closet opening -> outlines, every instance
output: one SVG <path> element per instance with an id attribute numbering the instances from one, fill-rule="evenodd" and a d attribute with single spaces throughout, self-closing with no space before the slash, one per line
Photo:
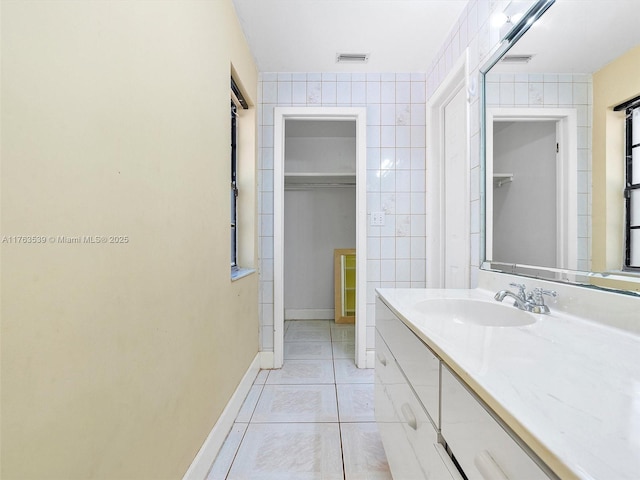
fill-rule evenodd
<path id="1" fill-rule="evenodd" d="M 356 250 L 356 193 L 355 158 L 356 136 L 355 120 L 302 120 L 290 119 L 285 121 L 284 194 L 284 320 L 338 320 L 343 314 L 335 311 L 335 296 L 344 297 L 340 284 L 344 275 L 336 274 L 334 266 L 334 251 L 339 250 Z M 355 291 L 348 290 L 348 296 L 341 303 L 355 301 Z M 349 275 L 349 288 L 355 288 L 354 277 Z M 355 319 L 355 302 L 347 307 L 353 311 L 351 318 Z"/>
<path id="2" fill-rule="evenodd" d="M 486 150 L 487 154 L 485 187 L 486 201 L 486 255 L 488 260 L 499 262 L 549 266 L 554 268 L 576 270 L 579 261 L 577 224 L 583 212 L 578 209 L 577 172 L 577 113 L 575 109 L 549 108 L 509 108 L 488 108 L 486 123 Z M 505 227 L 512 218 L 525 219 L 517 231 Z"/>
<path id="3" fill-rule="evenodd" d="M 357 108 L 275 108 L 274 175 L 274 368 L 280 368 L 285 361 L 284 348 L 285 326 L 293 321 L 298 326 L 307 321 L 309 326 L 323 322 L 331 326 L 343 323 L 354 323 L 352 358 L 358 367 L 366 367 L 366 218 L 365 109 Z"/>

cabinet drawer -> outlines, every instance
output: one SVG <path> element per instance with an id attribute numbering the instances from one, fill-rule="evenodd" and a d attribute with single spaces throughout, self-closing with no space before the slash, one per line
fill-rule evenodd
<path id="1" fill-rule="evenodd" d="M 376 421 L 383 444 L 390 469 L 394 478 L 398 479 L 415 480 L 419 480 L 427 478 L 424 473 L 421 465 L 406 436 L 404 427 L 397 417 L 394 406 L 388 393 L 386 388 L 376 382 L 375 389 L 375 409 Z"/>
<path id="2" fill-rule="evenodd" d="M 398 420 L 392 403 L 385 388 L 388 385 L 396 383 L 403 383 L 405 380 L 388 348 L 382 339 L 378 332 L 376 332 L 375 369 L 375 391 L 374 410 L 376 422 L 380 425 L 392 424 L 398 424 Z M 391 437 L 394 429 L 387 427 L 383 427 L 389 430 Z"/>
<path id="3" fill-rule="evenodd" d="M 397 364 L 394 357 L 379 332 L 376 329 L 375 348 L 375 373 L 376 381 L 380 381 L 384 385 L 403 383 L 406 381 Z"/>
<path id="4" fill-rule="evenodd" d="M 417 478 L 434 479 L 444 479 L 459 478 L 457 470 L 442 448 L 437 442 L 437 433 L 422 405 L 407 383 L 390 385 L 386 387 L 397 418 L 402 427 L 404 436 L 417 460 L 423 473 L 423 477 Z M 393 472 L 395 478 L 409 479 L 414 477 L 398 476 Z"/>
<path id="5" fill-rule="evenodd" d="M 376 333 L 375 384 L 375 416 L 390 467 L 395 479 L 403 480 L 460 480 L 457 470 L 445 452 L 442 446 L 437 443 L 437 434 L 421 403 L 416 397 L 399 368 L 392 353 L 378 332 Z"/>
<path id="6" fill-rule="evenodd" d="M 397 417 L 395 408 L 387 391 L 388 385 L 400 379 L 404 382 L 404 378 L 400 372 L 386 346 L 377 333 L 376 342 L 374 409 L 376 422 L 385 451 L 389 466 L 395 478 L 404 479 L 423 479 L 424 475 L 419 462 L 410 445 L 402 424 Z"/>
<path id="7" fill-rule="evenodd" d="M 469 480 L 503 480 L 507 479 L 548 480 L 549 478 L 544 472 L 493 417 L 485 408 L 444 365 L 442 371 L 442 392 L 441 433 Z"/>
<path id="8" fill-rule="evenodd" d="M 377 297 L 376 302 L 376 328 L 392 352 L 400 368 L 409 381 L 434 424 L 438 429 L 439 425 L 439 360 L 423 342 Z"/>
<path id="9" fill-rule="evenodd" d="M 403 479 L 419 480 L 427 478 L 406 433 L 404 422 L 398 417 L 397 409 L 392 400 L 389 390 L 393 391 L 397 388 L 410 390 L 391 353 L 379 333 L 376 331 L 375 382 L 375 418 L 382 440 L 388 462 L 394 478 Z"/>

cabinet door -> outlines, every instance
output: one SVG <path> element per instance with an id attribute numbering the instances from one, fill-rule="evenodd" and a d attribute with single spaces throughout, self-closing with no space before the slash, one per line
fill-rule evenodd
<path id="1" fill-rule="evenodd" d="M 439 359 L 431 351 L 381 300 L 376 298 L 376 327 L 393 353 L 400 368 L 409 381 L 436 428 L 439 428 Z"/>
<path id="2" fill-rule="evenodd" d="M 404 436 L 415 456 L 423 473 L 424 477 L 411 477 L 395 476 L 399 478 L 422 478 L 433 480 L 458 478 L 458 472 L 443 448 L 438 442 L 437 433 L 423 406 L 407 383 L 402 384 L 388 385 L 387 390 L 395 411 L 396 416 L 403 430 Z"/>
<path id="3" fill-rule="evenodd" d="M 378 355 L 376 359 L 375 396 L 375 417 L 390 468 L 394 478 L 416 480 L 425 479 L 424 474 L 416 456 L 409 444 L 402 425 L 397 417 L 394 406 L 389 395 L 386 387 L 382 380 L 384 378 L 394 378 L 394 374 L 387 371 L 393 368 L 394 359 L 383 363 Z M 380 348 L 377 343 L 376 349 Z"/>
<path id="4" fill-rule="evenodd" d="M 441 433 L 469 480 L 505 480 L 509 479 L 550 480 L 544 472 L 493 417 L 485 408 L 444 365 L 442 371 L 442 384 Z"/>
<path id="5" fill-rule="evenodd" d="M 399 369 L 392 353 L 378 332 L 376 338 L 375 415 L 391 471 L 395 479 L 403 480 L 459 480 L 458 471 L 437 441 L 437 434 L 421 403 L 414 393 Z"/>

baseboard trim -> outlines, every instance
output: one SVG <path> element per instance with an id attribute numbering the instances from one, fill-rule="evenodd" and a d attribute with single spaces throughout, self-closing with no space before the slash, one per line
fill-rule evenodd
<path id="1" fill-rule="evenodd" d="M 183 480 L 204 480 L 235 421 L 245 399 L 249 392 L 262 365 L 262 352 L 259 352 L 254 359 L 239 384 L 202 446 L 198 452 L 189 468 L 183 477 Z"/>
<path id="2" fill-rule="evenodd" d="M 320 320 L 330 319 L 334 319 L 334 309 L 285 309 L 284 316 L 285 320 L 313 320 L 317 319 Z"/>
<path id="3" fill-rule="evenodd" d="M 259 352 L 260 360 L 260 368 L 263 369 L 273 369 L 275 360 L 274 359 L 274 352 L 266 351 L 264 352 Z"/>

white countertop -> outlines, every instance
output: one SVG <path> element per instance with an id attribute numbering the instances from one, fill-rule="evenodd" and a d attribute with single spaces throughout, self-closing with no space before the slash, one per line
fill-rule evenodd
<path id="1" fill-rule="evenodd" d="M 458 322 L 434 320 L 412 307 L 420 301 L 439 298 L 486 300 L 493 303 L 493 292 L 483 290 L 383 289 L 376 290 L 386 304 L 500 416 L 559 477 L 607 480 L 640 479 L 640 336 L 563 313 L 551 311 L 551 315 L 538 315 L 535 324 L 518 327 L 490 327 Z"/>

